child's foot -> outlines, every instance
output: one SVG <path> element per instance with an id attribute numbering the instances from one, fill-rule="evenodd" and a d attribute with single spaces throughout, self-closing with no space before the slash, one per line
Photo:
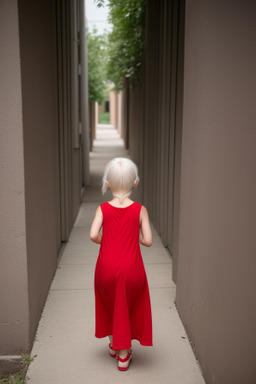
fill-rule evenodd
<path id="1" fill-rule="evenodd" d="M 109 353 L 112 358 L 116 358 L 117 356 L 117 351 L 112 348 L 110 342 L 109 344 Z"/>
<path id="2" fill-rule="evenodd" d="M 128 349 L 126 357 L 122 358 L 119 356 L 117 356 L 118 362 L 118 368 L 120 371 L 124 371 L 128 370 L 129 365 L 132 358 L 132 352 L 133 351 L 129 350 Z"/>

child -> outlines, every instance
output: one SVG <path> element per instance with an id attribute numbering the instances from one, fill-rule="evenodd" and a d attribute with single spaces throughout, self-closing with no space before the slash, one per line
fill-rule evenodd
<path id="1" fill-rule="evenodd" d="M 111 201 L 102 204 L 97 208 L 90 232 L 90 237 L 92 241 L 101 245 L 95 271 L 95 278 L 94 285 L 95 291 L 96 327 L 95 336 L 99 338 L 109 336 L 109 354 L 118 360 L 118 368 L 121 372 L 127 370 L 132 357 L 131 340 L 136 338 L 143 346 L 152 346 L 152 324 L 150 298 L 147 279 L 141 254 L 139 242 L 149 248 L 152 244 L 152 234 L 147 211 L 145 207 L 131 200 L 129 196 L 134 188 L 138 185 L 139 179 L 136 165 L 130 160 L 126 158 L 114 158 L 106 166 L 103 178 L 102 193 L 104 194 L 107 189 L 111 190 L 113 197 Z M 99 233 L 103 227 L 102 235 Z"/>

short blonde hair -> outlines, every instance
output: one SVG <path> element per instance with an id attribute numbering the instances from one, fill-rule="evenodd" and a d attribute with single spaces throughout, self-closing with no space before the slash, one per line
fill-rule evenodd
<path id="1" fill-rule="evenodd" d="M 121 203 L 124 199 L 124 198 L 130 196 L 134 183 L 138 184 L 139 180 L 138 174 L 138 170 L 136 164 L 131 160 L 127 158 L 113 158 L 105 167 L 104 174 L 102 180 L 102 194 L 105 194 L 107 190 L 106 183 L 108 183 L 110 189 L 111 189 L 113 196 L 119 197 Z"/>

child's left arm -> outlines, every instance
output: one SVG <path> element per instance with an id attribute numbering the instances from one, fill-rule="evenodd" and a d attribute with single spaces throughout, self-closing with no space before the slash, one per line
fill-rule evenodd
<path id="1" fill-rule="evenodd" d="M 95 214 L 95 217 L 92 223 L 90 231 L 90 239 L 94 242 L 98 244 L 101 244 L 101 237 L 100 232 L 102 225 L 103 221 L 103 217 L 102 212 L 100 207 L 98 207 Z"/>

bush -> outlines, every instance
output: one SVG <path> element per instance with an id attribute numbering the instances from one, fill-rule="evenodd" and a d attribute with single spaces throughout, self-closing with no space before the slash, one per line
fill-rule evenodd
<path id="1" fill-rule="evenodd" d="M 21 369 L 19 372 L 12 374 L 7 375 L 1 378 L 0 379 L 0 384 L 26 384 L 29 379 L 26 375 L 28 368 L 30 364 L 34 359 L 36 356 L 35 354 L 32 358 L 29 354 L 24 354 L 22 355 L 21 356 Z"/>

